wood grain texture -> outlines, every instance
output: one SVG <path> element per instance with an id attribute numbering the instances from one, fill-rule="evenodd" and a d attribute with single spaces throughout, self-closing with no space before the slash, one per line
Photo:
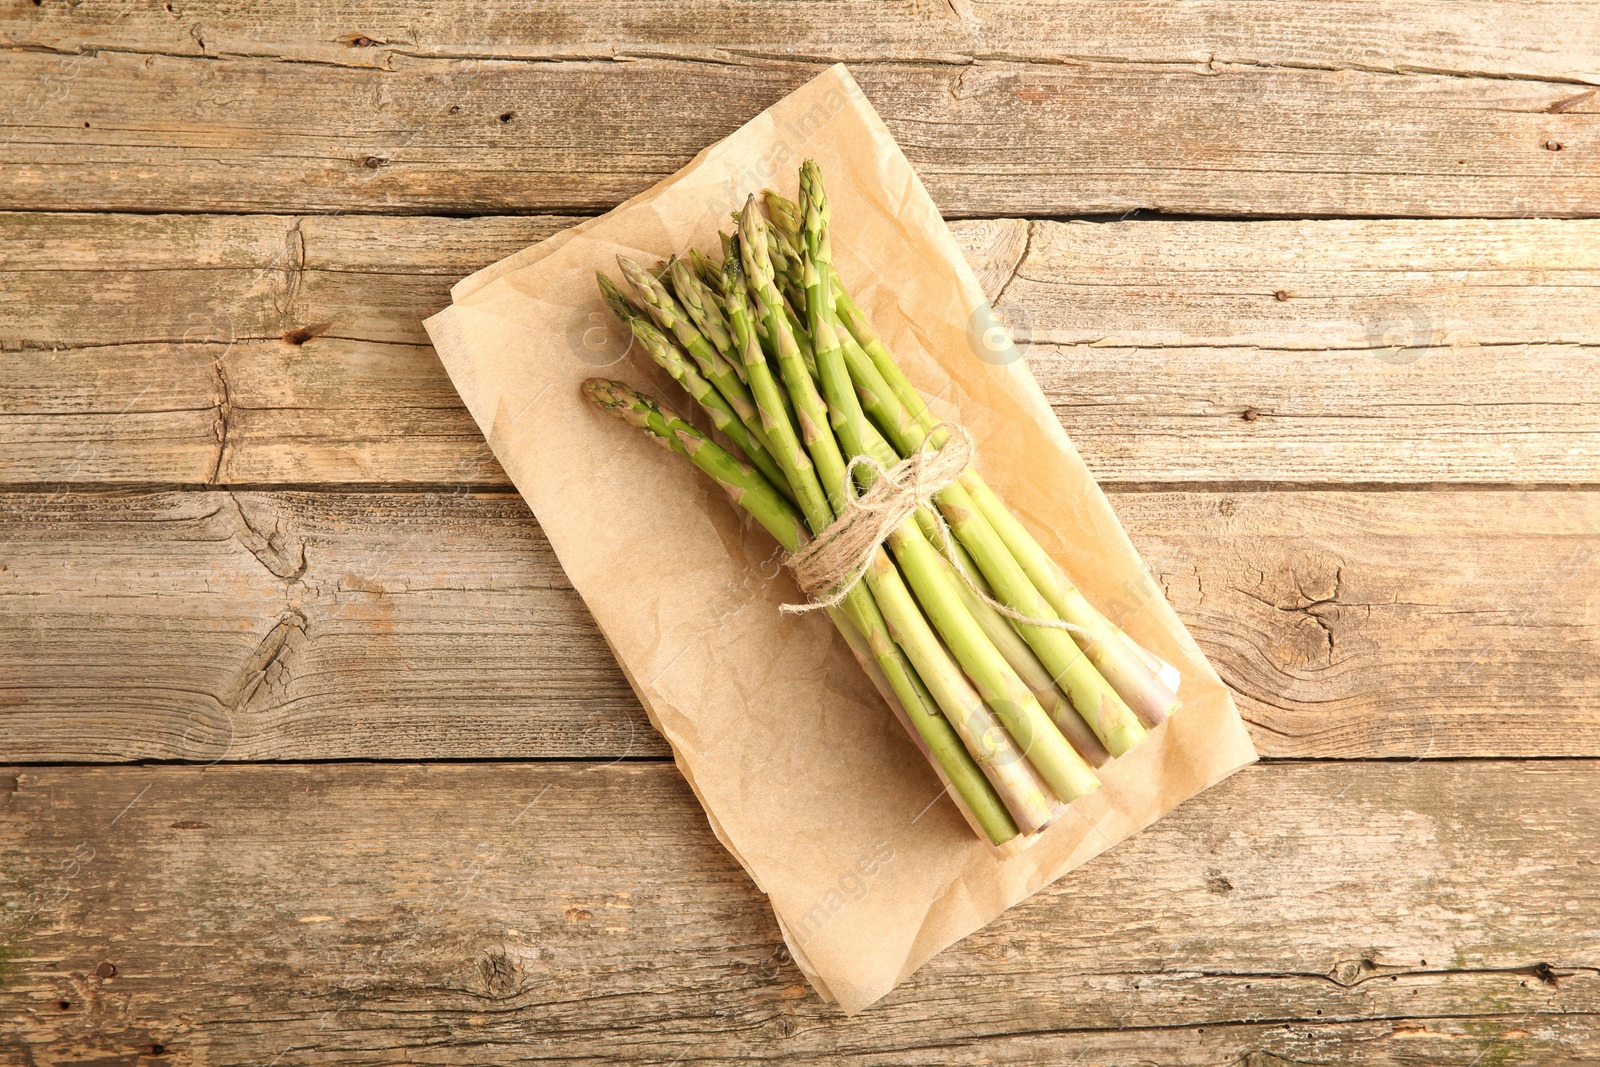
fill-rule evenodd
<path id="1" fill-rule="evenodd" d="M 0 43 L 62 53 L 99 50 L 198 56 L 250 56 L 378 68 L 409 57 L 547 60 L 618 59 L 666 54 L 723 62 L 766 56 L 829 58 L 853 62 L 927 60 L 963 65 L 978 59 L 1051 62 L 1108 60 L 1195 65 L 1215 63 L 1595 81 L 1600 70 L 1600 34 L 1585 4 L 1568 0 L 1385 2 L 1289 0 L 1276 4 L 1269 19 L 1248 5 L 1209 0 L 1182 5 L 1136 0 L 1107 4 L 1084 0 L 978 0 L 956 4 L 881 4 L 863 0 L 806 0 L 762 7 L 757 18 L 748 4 L 724 0 L 683 5 L 654 0 L 629 0 L 600 8 L 572 0 L 523 4 L 486 0 L 444 11 L 384 0 L 245 9 L 217 0 L 192 0 L 171 10 L 107 0 L 81 0 L 70 5 L 16 3 L 0 10 Z"/>
<path id="2" fill-rule="evenodd" d="M 11 446 L 0 461 L 0 478 L 10 481 L 258 482 L 399 481 L 505 483 L 505 479 L 429 347 L 420 320 L 449 303 L 449 287 L 461 277 L 578 221 L 540 217 L 475 220 L 431 219 L 419 226 L 397 219 L 342 217 L 11 215 L 0 217 L 6 245 L 0 255 L 0 361 L 6 381 L 0 406 Z"/>
<path id="3" fill-rule="evenodd" d="M 415 4 L 0 0 L 0 209 L 0 291 L 0 488 L 0 604 L 0 760 L 97 763 L 160 758 L 205 766 L 0 768 L 0 1063 L 244 1065 L 552 1062 L 1176 1065 L 1600 1063 L 1600 894 L 1600 678 L 1600 223 L 1533 217 L 1600 215 L 1600 25 L 1588 0 L 1280 0 L 1274 4 L 973 0 L 868 6 L 867 0 Z M 1131 613 L 1159 585 L 1234 691 L 1264 754 L 1318 759 L 1252 767 L 941 956 L 869 1014 L 848 1021 L 821 1005 L 786 958 L 767 906 L 716 841 L 539 531 L 456 398 L 419 326 L 459 277 L 641 190 L 836 59 L 849 61 L 954 228 L 1153 573 L 1110 610 Z M 1426 220 L 1050 222 L 1139 210 L 1221 216 L 1428 216 Z"/>
<path id="4" fill-rule="evenodd" d="M 938 957 L 880 1005 L 851 1020 L 820 1004 L 786 958 L 766 904 L 712 837 L 689 791 L 669 764 L 29 769 L 3 777 L 5 887 L 0 1045 L 37 1062 L 133 1062 L 159 1048 L 161 1062 L 187 1065 L 571 1062 L 728 1063 L 774 1058 L 803 1063 L 1451 1064 L 1593 1062 L 1600 1054 L 1600 892 L 1591 860 L 1600 846 L 1600 768 L 1588 760 L 1546 764 L 1282 765 L 1248 768 Z"/>
<path id="5" fill-rule="evenodd" d="M 374 759 L 662 756 L 666 754 L 534 521 L 511 493 L 17 492 L 0 500 L 0 758 L 19 761 Z M 1261 752 L 1272 756 L 1418 757 L 1600 754 L 1600 493 L 1275 492 L 1114 493 L 1112 503 L 1152 572 L 1152 581 L 1100 606 L 1115 618 L 1131 619 L 1159 586 L 1238 698 Z"/>
<path id="6" fill-rule="evenodd" d="M 1101 481 L 1594 483 L 1600 460 L 1600 222 L 1547 220 L 1058 223 L 992 219 L 956 223 L 955 233 L 1017 336 L 1064 425 Z M 427 344 L 420 320 L 448 302 L 448 285 L 470 271 L 570 224 L 573 219 L 37 215 L 0 215 L 0 409 L 10 445 L 0 456 L 0 479 L 11 483 L 170 482 L 197 484 L 423 483 L 504 486 L 505 479 Z"/>
<path id="7" fill-rule="evenodd" d="M 671 53 L 624 59 L 388 58 L 381 68 L 248 57 L 109 51 L 11 53 L 0 71 L 0 98 L 19 101 L 0 121 L 0 207 L 31 210 L 246 211 L 482 214 L 604 209 L 643 190 L 819 72 L 826 61 L 750 55 L 717 62 Z M 1600 101 L 1581 83 L 1470 74 L 1409 74 L 1240 63 L 986 59 L 960 63 L 914 60 L 855 63 L 852 71 L 947 216 L 1074 215 L 1148 210 L 1216 215 L 1581 216 L 1600 212 Z"/>

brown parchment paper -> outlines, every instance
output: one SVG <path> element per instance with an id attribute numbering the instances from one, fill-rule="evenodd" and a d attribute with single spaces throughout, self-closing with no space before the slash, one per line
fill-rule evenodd
<path id="1" fill-rule="evenodd" d="M 1058 424 L 1022 359 L 981 342 L 990 321 L 981 289 L 920 181 L 843 65 L 825 71 L 645 194 L 465 279 L 453 289 L 453 306 L 426 322 L 441 359 L 500 462 L 530 506 L 720 838 L 771 901 L 790 951 L 820 994 L 854 1013 L 880 998 L 939 951 L 1256 757 L 1231 698 L 1143 567 L 1101 492 Z M 808 156 L 820 162 L 832 200 L 836 268 L 915 383 L 976 439 L 980 470 L 1098 607 L 1182 673 L 1182 711 L 1102 772 L 1105 788 L 1078 801 L 1031 849 L 1001 861 L 973 834 L 824 617 L 779 615 L 778 606 L 798 595 L 776 563 L 774 544 L 691 466 L 585 403 L 578 383 L 598 373 L 650 388 L 683 411 L 689 408 L 612 322 L 593 285 L 595 270 L 615 274 L 618 252 L 652 263 L 693 243 L 712 250 L 729 211 L 769 184 L 793 196 L 797 164 Z"/>

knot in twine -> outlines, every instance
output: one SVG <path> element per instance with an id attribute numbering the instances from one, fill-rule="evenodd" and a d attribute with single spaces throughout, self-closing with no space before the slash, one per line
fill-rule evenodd
<path id="1" fill-rule="evenodd" d="M 970 468 L 976 450 L 971 438 L 962 427 L 948 427 L 951 437 L 936 451 L 927 440 L 917 453 L 888 468 L 867 456 L 854 456 L 845 472 L 845 509 L 828 527 L 785 561 L 807 603 L 782 605 L 782 611 L 796 614 L 838 606 L 862 580 L 877 551 L 890 534 L 941 491 L 954 483 Z M 875 471 L 878 476 L 865 491 L 857 495 L 853 476 L 859 466 Z"/>
<path id="2" fill-rule="evenodd" d="M 927 440 L 916 454 L 886 469 L 870 456 L 853 457 L 845 473 L 845 511 L 832 523 L 785 562 L 807 602 L 780 606 L 784 613 L 798 614 L 835 607 L 862 581 L 882 543 L 903 523 L 966 473 L 975 458 L 975 444 L 963 427 L 946 425 L 950 437 L 936 451 Z M 1085 627 L 1054 617 L 1038 617 L 1017 610 L 993 597 L 977 577 L 968 571 L 956 549 L 953 533 L 937 509 L 930 510 L 941 535 L 933 540 L 963 585 L 998 614 L 1021 624 L 1066 631 L 1086 641 L 1095 641 L 1095 635 Z M 872 469 L 878 476 L 864 493 L 856 495 L 854 477 L 857 467 Z"/>

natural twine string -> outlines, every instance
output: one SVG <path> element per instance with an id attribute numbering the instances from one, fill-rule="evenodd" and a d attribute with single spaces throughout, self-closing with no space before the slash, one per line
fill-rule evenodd
<path id="1" fill-rule="evenodd" d="M 784 613 L 801 613 L 837 606 L 863 578 L 878 549 L 890 534 L 940 491 L 954 483 L 971 465 L 974 449 L 970 436 L 958 427 L 943 447 L 936 450 L 927 441 L 917 453 L 886 469 L 868 456 L 854 456 L 845 473 L 845 509 L 830 525 L 786 561 L 799 588 L 809 598 L 805 604 L 783 604 Z M 855 492 L 854 477 L 857 466 L 866 466 L 878 473 L 875 481 L 860 495 Z"/>
<path id="2" fill-rule="evenodd" d="M 930 438 L 917 453 L 888 468 L 868 456 L 854 456 L 845 473 L 845 511 L 820 534 L 785 561 L 802 593 L 808 597 L 806 603 L 781 605 L 783 613 L 799 614 L 838 606 L 863 579 L 878 550 L 890 534 L 940 492 L 960 479 L 972 465 L 976 450 L 970 435 L 960 426 L 947 426 L 949 438 L 941 448 L 933 449 Z M 934 542 L 967 587 L 1000 615 L 1025 624 L 1064 630 L 1085 638 L 1093 637 L 1088 629 L 1062 620 L 1037 618 L 1018 611 L 993 598 L 966 569 L 955 549 L 952 532 L 939 510 L 930 508 L 941 534 Z M 878 475 L 864 493 L 856 494 L 854 478 L 857 466 L 871 469 Z"/>

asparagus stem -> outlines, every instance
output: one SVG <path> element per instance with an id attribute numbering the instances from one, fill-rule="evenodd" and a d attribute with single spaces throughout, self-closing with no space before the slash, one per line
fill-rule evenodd
<path id="1" fill-rule="evenodd" d="M 1053 627 L 1014 622 L 1016 628 L 1111 755 L 1121 755 L 1142 740 L 1146 732 L 1122 698 L 1085 655 L 1071 633 Z M 1037 590 L 983 514 L 976 509 L 964 486 L 959 482 L 942 491 L 935 500 L 959 542 L 968 549 L 1000 603 L 1030 618 L 1058 622 L 1059 616 Z"/>
<path id="2" fill-rule="evenodd" d="M 1061 798 L 1068 801 L 1100 786 L 1091 768 L 1066 741 L 1034 697 L 963 606 L 951 566 L 909 519 L 890 534 L 888 543 L 928 617 L 987 704 L 999 716 L 1022 751 Z M 788 368 L 781 353 L 779 362 L 797 406 L 810 416 L 812 440 L 807 439 L 824 479 L 835 478 L 842 499 L 846 474 L 834 431 L 854 455 L 866 455 L 865 419 L 848 374 L 834 326 L 826 280 L 832 257 L 827 232 L 827 204 L 816 165 L 808 160 L 801 173 L 805 233 L 802 249 L 810 323 L 820 379 L 828 395 L 826 406 L 805 371 Z"/>
<path id="3" fill-rule="evenodd" d="M 1042 829 L 1054 816 L 1058 791 L 1039 781 L 1030 771 L 1024 745 L 1003 727 L 982 696 L 929 624 L 888 554 L 880 550 L 874 554 L 862 586 L 870 589 L 885 619 L 896 620 L 888 631 L 925 681 L 943 720 L 954 727 L 969 754 L 975 759 L 1008 812 L 1027 833 Z"/>
<path id="4" fill-rule="evenodd" d="M 813 345 L 807 328 L 802 320 L 790 305 L 786 298 L 783 304 L 783 313 L 807 371 L 814 380 L 817 374 Z"/>
<path id="5" fill-rule="evenodd" d="M 919 523 L 928 537 L 941 551 L 954 555 L 962 570 L 977 587 L 976 591 L 965 582 L 959 583 L 958 590 L 967 608 L 992 642 L 1032 692 L 1057 726 L 1090 765 L 1099 768 L 1111 758 L 1109 753 L 1029 646 L 1009 620 L 993 608 L 978 592 L 994 595 L 983 579 L 979 568 L 959 542 L 945 537 L 944 529 L 933 522 L 931 514 L 919 513 Z"/>
<path id="6" fill-rule="evenodd" d="M 913 597 L 899 571 L 880 547 L 872 556 L 862 582 L 853 587 L 852 594 L 866 586 L 892 629 L 893 636 L 929 686 L 951 722 L 970 722 L 972 704 L 954 699 L 957 692 L 967 688 L 966 671 L 983 702 L 998 713 L 1014 740 L 1060 797 L 1069 800 L 1098 785 L 1092 773 L 1063 740 L 1019 681 L 1006 696 L 1022 700 L 1001 702 L 998 692 L 984 693 L 985 684 L 997 680 L 993 675 L 974 674 L 968 660 L 983 657 L 981 647 L 974 647 L 972 633 L 961 629 L 960 619 L 949 614 L 926 616 Z M 846 506 L 846 466 L 829 426 L 829 412 L 801 360 L 778 307 L 779 300 L 766 248 L 767 231 L 759 225 L 752 197 L 741 219 L 740 250 L 751 293 L 767 321 L 769 337 L 775 342 L 776 360 L 794 405 L 802 440 L 836 515 Z M 944 579 L 923 557 L 914 558 L 912 564 L 932 593 Z M 915 534 L 915 526 L 902 524 L 906 542 Z M 1075 772 L 1080 768 L 1094 782 L 1090 786 Z M 1043 760 L 1034 759 L 1035 736 Z M 1078 768 L 1070 767 L 1069 758 L 1077 761 Z M 1056 748 L 1047 733 L 1055 734 Z"/>
<path id="7" fill-rule="evenodd" d="M 962 483 L 1036 588 L 1060 616 L 1089 632 L 1080 637 L 1086 655 L 1146 725 L 1156 726 L 1181 706 L 1176 694 L 1134 650 L 1133 640 L 1091 605 L 1060 568 L 980 477 Z"/>
<path id="8" fill-rule="evenodd" d="M 774 455 L 788 477 L 801 511 L 813 532 L 819 532 L 832 522 L 835 514 L 809 454 L 801 443 L 786 403 L 759 344 L 750 312 L 746 268 L 759 262 L 759 249 L 751 250 L 741 241 L 735 256 L 732 249 L 724 262 L 724 278 L 730 323 L 745 364 L 762 423 L 766 427 Z M 938 705 L 953 722 L 970 718 L 956 699 L 965 683 L 959 668 L 928 631 L 902 619 L 891 632 L 873 586 L 856 585 L 842 605 L 880 658 L 902 650 L 910 666 L 903 668 L 919 676 L 937 696 L 943 696 Z M 974 814 L 987 819 L 985 801 L 961 793 Z M 909 711 L 917 702 L 901 694 Z M 770 326 L 774 316 L 769 305 L 765 305 Z M 962 780 L 952 773 L 951 780 L 959 786 Z M 993 841 L 995 833 L 985 824 Z M 886 669 L 893 682 L 895 673 Z M 913 714 L 913 725 L 921 721 Z"/>
<path id="9" fill-rule="evenodd" d="M 907 710 L 873 657 L 865 639 L 839 608 L 829 608 L 827 614 L 846 641 L 855 657 L 885 702 L 923 756 L 936 771 L 947 792 L 969 823 L 977 830 L 980 825 L 975 814 L 956 790 Z M 923 714 L 938 714 L 927 710 L 935 707 L 933 697 L 923 688 L 919 690 L 923 702 L 920 709 Z M 1033 828 L 1018 818 L 1017 823 L 1021 833 L 1028 834 L 1043 828 L 1043 824 Z M 980 761 L 980 766 L 993 782 L 988 766 Z"/>
<path id="10" fill-rule="evenodd" d="M 833 520 L 833 511 L 809 455 L 800 445 L 790 413 L 790 399 L 779 387 L 756 336 L 755 320 L 751 318 L 747 278 L 744 266 L 744 251 L 741 245 L 724 260 L 724 283 L 728 293 L 727 308 L 734 341 L 748 376 L 759 418 L 775 457 L 790 485 L 801 511 L 814 532 L 820 532 Z"/>
<path id="11" fill-rule="evenodd" d="M 636 427 L 667 449 L 683 454 L 721 486 L 737 504 L 746 510 L 782 545 L 792 552 L 808 537 L 803 518 L 766 478 L 718 445 L 692 425 L 663 411 L 653 399 L 620 383 L 594 377 L 583 384 L 584 394 L 596 405 Z"/>
<path id="12" fill-rule="evenodd" d="M 1002 603 L 1032 618 L 1063 620 L 1079 629 L 1068 638 L 1063 630 L 1019 624 L 1019 629 L 1112 754 L 1120 755 L 1144 736 L 1143 726 L 1158 724 L 1179 705 L 1176 697 L 1141 658 L 1129 651 L 1130 640 L 1093 608 L 975 471 L 969 471 L 938 499 L 957 536 L 971 551 Z M 929 409 L 830 271 L 836 312 L 854 343 L 846 346 L 846 356 L 861 398 L 896 448 L 908 456 L 926 440 L 940 448 L 949 435 Z M 1099 677 L 1092 677 L 1077 660 L 1080 650 Z"/>
<path id="13" fill-rule="evenodd" d="M 857 630 L 921 741 L 931 752 L 943 776 L 993 844 L 1001 844 L 1017 835 L 1017 826 L 951 724 L 927 703 L 919 680 L 895 647 L 875 609 L 864 610 L 872 601 L 863 595 L 841 605 L 844 622 Z M 663 412 L 652 399 L 615 382 L 592 378 L 583 384 L 585 392 L 595 404 L 641 429 L 662 445 L 687 457 L 725 489 L 733 500 L 759 521 L 787 551 L 796 551 L 805 538 L 805 520 L 759 473 L 741 463 L 692 426 Z"/>

